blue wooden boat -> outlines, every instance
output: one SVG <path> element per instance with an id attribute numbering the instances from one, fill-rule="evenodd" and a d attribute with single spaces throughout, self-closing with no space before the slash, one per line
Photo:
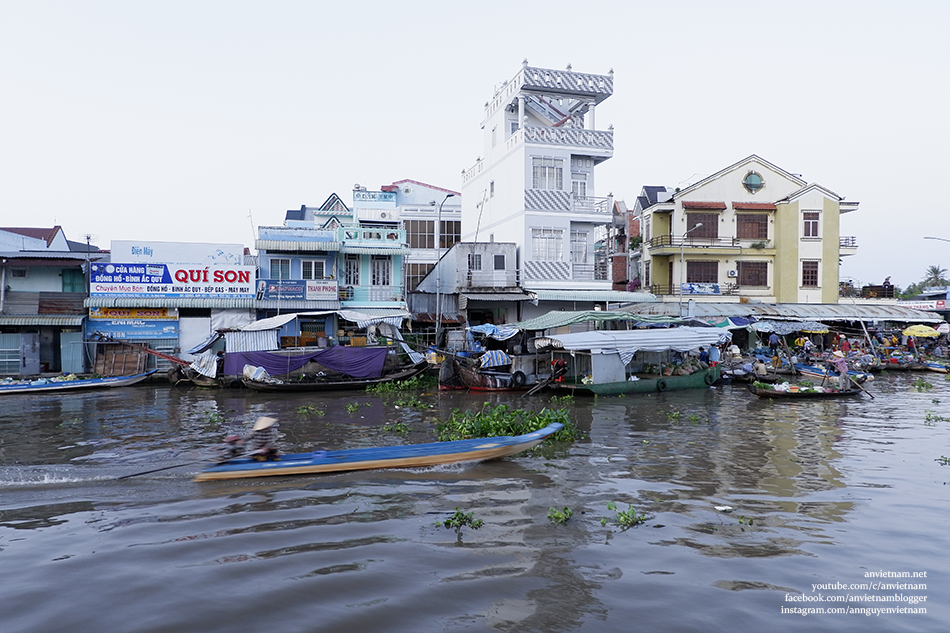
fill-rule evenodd
<path id="1" fill-rule="evenodd" d="M 0 383 L 0 395 L 25 394 L 71 391 L 120 387 L 132 385 L 144 381 L 158 370 L 151 370 L 144 373 L 126 376 L 114 376 L 98 378 L 79 378 L 70 380 L 58 379 L 44 379 L 17 381 L 9 383 Z"/>
<path id="2" fill-rule="evenodd" d="M 251 457 L 241 457 L 209 466 L 195 476 L 194 481 L 205 481 L 254 477 L 325 473 L 357 470 L 391 468 L 422 467 L 494 459 L 510 456 L 534 447 L 563 427 L 561 423 L 553 423 L 539 430 L 518 436 L 504 436 L 398 446 L 377 447 L 331 451 L 322 451 L 282 455 L 277 461 L 257 461 Z"/>

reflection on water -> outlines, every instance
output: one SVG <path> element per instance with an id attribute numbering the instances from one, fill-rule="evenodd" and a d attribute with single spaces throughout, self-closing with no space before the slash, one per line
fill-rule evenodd
<path id="1" fill-rule="evenodd" d="M 587 437 L 562 450 L 495 462 L 442 467 L 196 484 L 189 480 L 216 442 L 266 413 L 280 419 L 282 449 L 292 451 L 433 441 L 435 423 L 456 408 L 502 403 L 529 408 L 553 406 L 547 399 L 431 393 L 420 396 L 429 408 L 409 409 L 390 398 L 366 394 L 273 396 L 237 390 L 218 391 L 147 386 L 52 399 L 8 395 L 0 415 L 0 564 L 17 571 L 18 585 L 8 588 L 0 630 L 21 631 L 183 630 L 420 631 L 438 630 L 573 631 L 793 629 L 856 631 L 868 628 L 863 618 L 794 618 L 779 614 L 787 593 L 808 593 L 812 582 L 861 582 L 864 569 L 922 569 L 939 576 L 948 540 L 943 513 L 950 494 L 950 470 L 935 459 L 949 452 L 950 424 L 937 415 L 950 389 L 940 378 L 929 393 L 913 389 L 914 376 L 884 376 L 872 385 L 877 399 L 771 403 L 730 387 L 623 398 L 580 399 L 567 406 Z M 884 630 L 933 630 L 948 615 L 946 583 L 932 584 L 927 618 L 891 617 Z M 457 509 L 475 513 L 485 526 L 460 535 L 435 525 Z M 611 521 L 610 501 L 649 515 L 645 524 L 623 532 Z M 567 506 L 575 513 L 563 526 L 548 521 L 548 510 Z M 179 463 L 183 467 L 117 481 L 115 477 Z M 407 436 L 389 431 L 383 425 L 398 418 L 413 429 Z"/>

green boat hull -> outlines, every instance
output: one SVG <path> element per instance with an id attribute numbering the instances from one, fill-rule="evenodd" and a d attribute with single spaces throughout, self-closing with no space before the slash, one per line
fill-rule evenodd
<path id="1" fill-rule="evenodd" d="M 720 376 L 720 367 L 716 366 L 684 376 L 670 376 L 651 378 L 642 378 L 636 381 L 629 381 L 594 384 L 572 383 L 556 383 L 559 388 L 571 390 L 578 394 L 586 392 L 596 395 L 622 395 L 656 393 L 660 392 L 707 388 L 713 384 Z"/>

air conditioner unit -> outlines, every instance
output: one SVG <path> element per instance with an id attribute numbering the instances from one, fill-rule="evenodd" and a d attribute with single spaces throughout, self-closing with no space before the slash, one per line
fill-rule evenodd
<path id="1" fill-rule="evenodd" d="M 737 277 L 737 271 L 735 270 L 728 270 L 727 275 L 728 277 L 733 278 Z"/>

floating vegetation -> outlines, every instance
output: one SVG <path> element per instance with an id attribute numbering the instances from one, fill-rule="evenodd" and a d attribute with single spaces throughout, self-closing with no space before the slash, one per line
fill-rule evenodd
<path id="1" fill-rule="evenodd" d="M 550 401 L 553 404 L 573 404 L 575 400 L 575 396 L 571 394 L 566 394 L 561 396 L 555 395 L 551 396 Z"/>
<path id="2" fill-rule="evenodd" d="M 563 509 L 559 510 L 553 507 L 549 511 L 547 515 L 548 520 L 556 525 L 563 524 L 567 522 L 572 516 L 573 512 L 570 508 L 565 506 Z"/>
<path id="3" fill-rule="evenodd" d="M 457 507 L 454 514 L 449 518 L 444 521 L 436 522 L 436 527 L 443 527 L 447 529 L 454 529 L 456 533 L 458 541 L 461 542 L 462 537 L 461 532 L 464 527 L 468 527 L 474 530 L 479 529 L 484 524 L 483 520 L 474 518 L 474 512 L 468 513 L 464 513 Z"/>
<path id="4" fill-rule="evenodd" d="M 434 388 L 438 386 L 438 376 L 418 375 L 410 379 L 396 382 L 387 382 L 381 383 L 367 387 L 365 391 L 368 393 L 379 394 L 389 394 L 410 391 L 421 391 Z"/>
<path id="5" fill-rule="evenodd" d="M 324 416 L 326 412 L 322 410 L 313 405 L 304 405 L 297 408 L 297 414 L 301 416 Z"/>
<path id="6" fill-rule="evenodd" d="M 944 456 L 940 456 L 939 458 L 935 458 L 935 459 L 939 464 L 943 466 L 950 465 L 950 457 Z"/>
<path id="7" fill-rule="evenodd" d="M 392 433 L 403 434 L 407 434 L 411 432 L 411 427 L 410 427 L 402 421 L 397 421 L 395 422 L 387 423 L 382 427 L 384 431 Z"/>
<path id="8" fill-rule="evenodd" d="M 925 411 L 925 421 L 928 425 L 932 425 L 937 422 L 946 422 L 950 421 L 950 418 L 938 415 L 932 411 Z"/>
<path id="9" fill-rule="evenodd" d="M 395 400 L 394 405 L 398 407 L 420 409 L 430 409 L 434 407 L 434 405 L 430 403 L 426 403 L 416 396 L 406 396 Z"/>
<path id="10" fill-rule="evenodd" d="M 933 385 L 922 378 L 918 377 L 913 385 L 914 389 L 920 392 L 928 391 L 933 389 Z"/>
<path id="11" fill-rule="evenodd" d="M 453 411 L 449 419 L 440 421 L 437 426 L 438 440 L 445 441 L 484 437 L 515 436 L 539 430 L 555 422 L 563 424 L 563 428 L 548 438 L 557 441 L 573 441 L 579 437 L 580 433 L 570 418 L 566 409 L 553 410 L 545 408 L 538 412 L 520 409 L 513 410 L 507 405 L 502 404 L 492 407 L 490 403 L 484 403 L 482 409 L 475 411 L 468 410 L 461 412 L 457 409 Z"/>
<path id="12" fill-rule="evenodd" d="M 617 525 L 624 531 L 632 527 L 645 523 L 650 517 L 643 513 L 638 513 L 633 505 L 628 505 L 627 510 L 619 510 L 616 503 L 612 501 L 607 503 L 607 509 L 616 513 L 613 522 Z M 601 525 L 606 526 L 611 520 L 604 516 L 601 520 Z"/>

